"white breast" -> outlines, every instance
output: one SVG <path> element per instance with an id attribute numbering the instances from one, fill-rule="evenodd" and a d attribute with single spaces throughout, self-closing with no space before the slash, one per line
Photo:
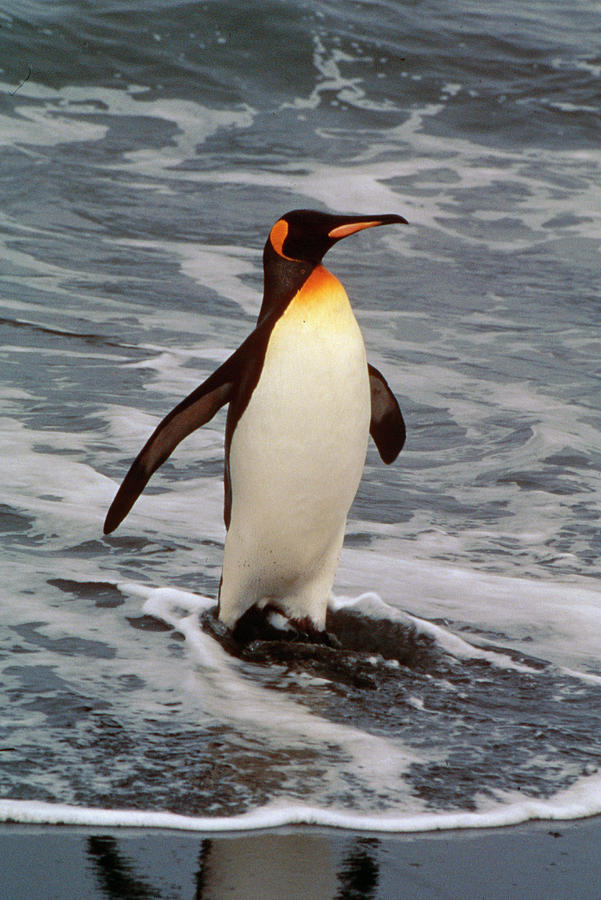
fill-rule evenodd
<path id="1" fill-rule="evenodd" d="M 363 339 L 342 285 L 321 266 L 314 273 L 274 327 L 267 349 L 260 379 L 233 435 L 230 451 L 230 469 L 232 484 L 232 515 L 226 543 L 219 615 L 230 625 L 253 603 L 266 599 L 277 600 L 291 614 L 322 620 L 341 545 L 347 513 L 357 490 L 365 460 L 370 418 L 370 391 Z"/>

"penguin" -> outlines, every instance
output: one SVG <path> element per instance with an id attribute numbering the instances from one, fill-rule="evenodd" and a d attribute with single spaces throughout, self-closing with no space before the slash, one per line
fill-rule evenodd
<path id="1" fill-rule="evenodd" d="M 322 264 L 323 255 L 340 240 L 367 228 L 407 222 L 401 215 L 339 215 L 310 210 L 294 210 L 283 215 L 270 230 L 263 253 L 264 293 L 256 327 L 227 360 L 163 419 L 132 464 L 107 513 L 103 533 L 112 533 L 127 515 L 150 478 L 185 437 L 210 420 L 221 407 L 229 403 L 225 433 L 224 514 L 226 532 L 217 616 L 239 643 L 249 642 L 263 627 L 301 639 L 327 642 L 326 611 L 342 546 L 347 516 L 360 482 L 370 433 L 385 464 L 392 464 L 404 446 L 406 431 L 401 410 L 383 375 L 367 361 L 363 338 L 343 285 Z"/>

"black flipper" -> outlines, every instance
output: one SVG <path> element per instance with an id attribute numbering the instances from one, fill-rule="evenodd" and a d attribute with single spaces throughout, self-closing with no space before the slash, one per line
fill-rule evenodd
<path id="1" fill-rule="evenodd" d="M 127 515 L 152 475 L 185 437 L 209 421 L 222 406 L 232 401 L 228 421 L 231 430 L 244 411 L 260 375 L 267 345 L 274 323 L 284 310 L 274 311 L 263 320 L 232 355 L 207 379 L 172 410 L 157 427 L 132 465 L 110 507 L 104 525 L 104 534 L 112 533 Z M 228 449 L 228 436 L 226 428 L 226 460 Z"/>
<path id="2" fill-rule="evenodd" d="M 110 507 L 104 525 L 104 533 L 107 534 L 113 531 L 127 515 L 152 475 L 165 461 L 180 442 L 192 432 L 209 421 L 220 408 L 231 399 L 233 384 L 228 380 L 214 382 L 219 369 L 215 373 L 172 410 L 160 423 L 133 463 Z"/>
<path id="3" fill-rule="evenodd" d="M 399 405 L 395 397 L 382 374 L 373 365 L 368 365 L 371 395 L 371 410 L 370 433 L 376 445 L 382 460 L 387 464 L 391 464 L 397 457 L 404 445 L 406 436 L 406 428 Z"/>

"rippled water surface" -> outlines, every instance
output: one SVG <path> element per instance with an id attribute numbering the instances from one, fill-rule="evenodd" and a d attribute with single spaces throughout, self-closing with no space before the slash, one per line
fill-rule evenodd
<path id="1" fill-rule="evenodd" d="M 81 3 L 0 5 L 0 328 L 0 439 L 2 443 L 0 660 L 2 693 L 0 781 L 3 799 L 236 820 L 266 808 L 341 814 L 338 824 L 447 827 L 474 813 L 482 824 L 575 808 L 577 815 L 601 811 L 600 403 L 600 202 L 598 10 L 588 2 L 425 3 Z M 271 649 L 264 654 L 234 659 L 201 627 L 218 589 L 223 545 L 222 484 L 224 413 L 179 445 L 116 534 L 102 538 L 103 516 L 129 464 L 161 417 L 233 351 L 254 326 L 262 289 L 261 250 L 270 225 L 294 207 L 404 214 L 410 227 L 359 234 L 333 250 L 326 263 L 345 284 L 364 333 L 369 359 L 383 371 L 399 399 L 408 427 L 407 446 L 394 466 L 383 467 L 373 445 L 351 515 L 331 608 L 345 651 Z M 12 805 L 2 815 L 17 818 L 25 808 Z"/>

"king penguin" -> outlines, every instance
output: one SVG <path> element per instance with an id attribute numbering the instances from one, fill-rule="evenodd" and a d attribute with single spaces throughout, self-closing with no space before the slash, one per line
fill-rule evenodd
<path id="1" fill-rule="evenodd" d="M 149 480 L 183 438 L 210 420 L 221 407 L 229 403 L 225 436 L 224 520 L 227 531 L 218 601 L 218 617 L 242 643 L 256 633 L 256 621 L 316 640 L 325 639 L 326 608 L 343 542 L 347 516 L 358 487 L 365 461 L 370 433 L 385 464 L 393 463 L 404 445 L 405 427 L 401 410 L 383 375 L 367 362 L 363 338 L 343 285 L 321 264 L 323 256 L 338 241 L 366 228 L 408 221 L 399 215 L 338 215 L 309 210 L 286 212 L 271 228 L 263 253 L 264 295 L 255 329 L 227 360 L 162 420 L 131 466 L 107 514 L 103 533 L 111 533 L 124 519 Z"/>

